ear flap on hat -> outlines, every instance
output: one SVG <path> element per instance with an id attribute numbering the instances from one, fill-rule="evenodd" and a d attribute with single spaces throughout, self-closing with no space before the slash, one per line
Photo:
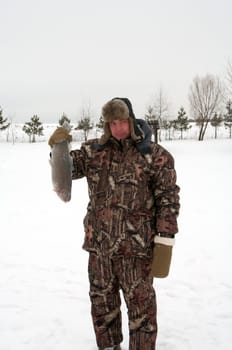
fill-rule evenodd
<path id="1" fill-rule="evenodd" d="M 108 122 L 104 122 L 103 130 L 103 134 L 100 139 L 99 142 L 100 145 L 103 145 L 109 140 L 111 136 L 111 132 L 109 127 L 109 123 Z"/>
<path id="2" fill-rule="evenodd" d="M 138 136 L 136 135 L 134 126 L 135 120 L 130 118 L 129 117 L 130 131 L 131 137 L 133 141 L 137 141 L 141 139 L 141 136 Z"/>

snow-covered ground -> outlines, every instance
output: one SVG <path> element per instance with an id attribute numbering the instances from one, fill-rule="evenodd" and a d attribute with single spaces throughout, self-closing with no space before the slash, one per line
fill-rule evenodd
<path id="1" fill-rule="evenodd" d="M 52 190 L 48 157 L 49 149 L 45 141 L 36 144 L 20 143 L 0 143 L 0 333 L 0 350 L 95 350 L 96 346 L 90 315 L 90 304 L 88 294 L 87 264 L 88 254 L 82 250 L 83 233 L 82 220 L 84 216 L 88 199 L 85 179 L 73 183 L 72 202 L 64 204 Z M 181 188 L 181 214 L 179 218 L 179 230 L 174 251 L 170 276 L 165 279 L 155 279 L 154 284 L 157 293 L 159 330 L 157 344 L 157 350 L 230 350 L 232 345 L 232 230 L 231 226 L 232 208 L 232 140 L 223 140 L 161 142 L 175 157 L 179 184 Z M 123 303 L 123 321 L 124 335 L 123 350 L 128 349 L 128 334 L 126 309 Z"/>

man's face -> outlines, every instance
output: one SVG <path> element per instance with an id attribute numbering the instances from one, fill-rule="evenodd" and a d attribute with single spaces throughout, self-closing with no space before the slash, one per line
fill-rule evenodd
<path id="1" fill-rule="evenodd" d="M 113 120 L 113 121 L 109 123 L 111 133 L 114 138 L 118 140 L 123 140 L 129 137 L 130 135 L 130 125 L 128 119 L 124 120 Z"/>

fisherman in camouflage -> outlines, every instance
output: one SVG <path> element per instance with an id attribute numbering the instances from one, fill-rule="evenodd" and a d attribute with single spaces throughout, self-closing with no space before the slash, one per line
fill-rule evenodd
<path id="1" fill-rule="evenodd" d="M 179 208 L 179 188 L 176 184 L 176 175 L 173 158 L 167 150 L 151 141 L 151 132 L 144 120 L 135 118 L 130 101 L 125 98 L 114 98 L 103 106 L 102 113 L 104 121 L 104 133 L 100 139 L 91 140 L 83 143 L 80 150 L 74 150 L 70 153 L 73 160 L 73 179 L 87 178 L 89 193 L 89 203 L 84 221 L 85 235 L 83 248 L 89 252 L 89 264 L 88 268 L 90 285 L 91 310 L 96 339 L 99 349 L 121 349 L 120 344 L 123 339 L 121 326 L 120 293 L 121 288 L 128 309 L 129 327 L 129 350 L 154 350 L 157 336 L 156 305 L 156 298 L 153 286 L 153 277 L 166 277 L 169 271 L 172 249 L 177 231 L 177 219 Z M 55 132 L 52 137 L 53 143 L 61 141 Z M 67 132 L 62 137 L 67 139 Z"/>

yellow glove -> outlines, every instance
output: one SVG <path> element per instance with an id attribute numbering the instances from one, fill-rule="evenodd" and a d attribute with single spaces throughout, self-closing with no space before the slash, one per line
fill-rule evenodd
<path id="1" fill-rule="evenodd" d="M 62 127 L 58 127 L 54 132 L 49 139 L 48 143 L 52 148 L 54 144 L 64 142 L 62 141 L 68 140 L 66 141 L 70 142 L 72 141 L 72 137 L 69 133 L 69 132 L 66 128 Z"/>
<path id="2" fill-rule="evenodd" d="M 168 276 L 171 262 L 172 255 L 172 251 L 175 240 L 174 238 L 169 238 L 157 236 L 155 236 L 155 245 L 153 249 L 153 257 L 152 264 L 151 273 L 153 277 L 162 278 L 163 278 Z"/>

